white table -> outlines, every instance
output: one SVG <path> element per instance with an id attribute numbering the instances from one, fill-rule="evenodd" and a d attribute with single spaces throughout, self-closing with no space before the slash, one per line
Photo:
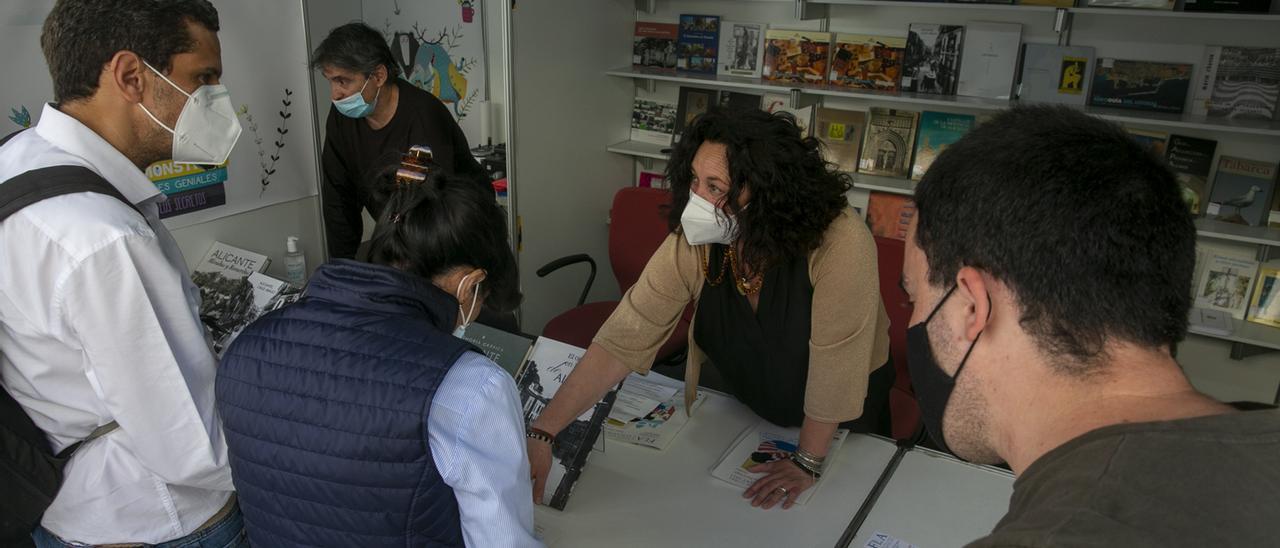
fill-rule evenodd
<path id="1" fill-rule="evenodd" d="M 806 505 L 785 509 L 760 510 L 741 497 L 742 490 L 712 477 L 709 473 L 742 430 L 758 420 L 748 408 L 728 396 L 708 392 L 708 398 L 666 451 L 608 441 L 605 452 L 592 453 L 563 512 L 538 505 L 534 518 L 550 548 L 592 547 L 728 547 L 755 546 L 831 548 L 840 537 L 896 449 L 890 441 L 852 433 L 831 464 L 818 491 Z"/>
<path id="2" fill-rule="evenodd" d="M 923 548 L 938 548 L 960 546 L 987 534 L 1006 512 L 1014 478 L 1005 470 L 970 464 L 928 449 L 916 448 L 906 453 L 892 477 L 854 538 L 851 548 L 862 548 L 876 531 L 881 532 Z"/>

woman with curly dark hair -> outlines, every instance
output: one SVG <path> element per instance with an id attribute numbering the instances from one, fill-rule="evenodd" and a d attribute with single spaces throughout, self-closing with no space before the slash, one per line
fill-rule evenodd
<path id="1" fill-rule="evenodd" d="M 685 373 L 687 403 L 692 402 L 701 369 L 708 363 L 722 375 L 729 391 L 761 417 L 782 426 L 801 427 L 800 449 L 792 459 L 761 465 L 757 471 L 768 473 L 743 494 L 756 506 L 789 508 L 800 493 L 814 484 L 835 430 L 841 426 L 864 432 L 888 432 L 888 393 L 893 381 L 893 369 L 888 363 L 888 319 L 880 297 L 875 246 L 870 232 L 847 205 L 848 177 L 823 160 L 819 141 L 802 137 L 793 117 L 757 111 L 711 110 L 697 119 L 675 147 L 666 173 L 675 197 L 669 221 L 672 231 L 599 333 L 578 365 L 529 431 L 528 450 L 538 499 L 550 462 L 550 439 L 632 371 L 647 372 L 688 304 L 696 303 Z"/>

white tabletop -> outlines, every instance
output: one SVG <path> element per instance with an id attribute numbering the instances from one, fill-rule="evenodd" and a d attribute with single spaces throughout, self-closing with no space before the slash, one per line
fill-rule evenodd
<path id="1" fill-rule="evenodd" d="M 927 449 L 916 448 L 906 454 L 855 537 L 851 548 L 863 548 L 876 530 L 923 548 L 939 548 L 961 546 L 988 533 L 1006 512 L 1014 478 L 1004 470 L 969 464 Z"/>
<path id="2" fill-rule="evenodd" d="M 534 518 L 550 548 L 591 547 L 665 547 L 772 546 L 831 548 L 835 544 L 896 449 L 891 442 L 870 436 L 851 434 L 829 467 L 816 494 L 807 504 L 784 511 L 777 507 L 768 511 L 752 507 L 739 489 L 712 477 L 709 473 L 742 430 L 758 420 L 748 408 L 731 398 L 712 392 L 666 451 L 608 441 L 605 452 L 592 452 L 564 512 L 538 506 Z"/>

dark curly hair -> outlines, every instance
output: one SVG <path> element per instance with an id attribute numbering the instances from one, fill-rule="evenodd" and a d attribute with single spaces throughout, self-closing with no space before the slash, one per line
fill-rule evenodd
<path id="1" fill-rule="evenodd" d="M 762 272 L 771 265 L 803 256 L 818 247 L 828 226 L 848 206 L 846 194 L 852 186 L 850 177 L 823 159 L 820 141 L 811 137 L 802 137 L 795 119 L 790 113 L 770 114 L 756 109 L 727 109 L 714 107 L 694 120 L 673 149 L 666 173 L 673 195 L 673 203 L 668 215 L 668 225 L 673 232 L 679 232 L 682 213 L 689 199 L 693 157 L 704 142 L 722 143 L 727 149 L 730 183 L 725 206 L 728 213 L 736 218 L 743 247 L 742 260 L 753 272 Z M 739 197 L 745 189 L 750 191 L 749 207 L 739 207 Z"/>

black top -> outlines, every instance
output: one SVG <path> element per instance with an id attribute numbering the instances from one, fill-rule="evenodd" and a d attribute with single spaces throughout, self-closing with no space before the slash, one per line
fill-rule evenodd
<path id="1" fill-rule="evenodd" d="M 1280 423 L 1280 411 L 1260 410 L 1168 421 L 1120 424 L 1093 430 L 1050 451 L 1032 463 L 1014 483 L 1009 510 L 990 535 L 968 545 L 972 548 L 1095 546 L 1153 547 L 1275 546 L 1280 533 Z"/>
<path id="2" fill-rule="evenodd" d="M 807 255 L 769 268 L 764 274 L 757 310 L 753 311 L 747 297 L 738 292 L 730 269 L 719 284 L 712 285 L 711 281 L 719 278 L 726 246 L 711 245 L 708 261 L 709 269 L 700 296 L 693 328 L 695 341 L 722 375 L 731 392 L 759 416 L 779 426 L 792 427 L 802 425 L 809 364 L 809 347 L 813 290 L 808 273 Z"/>
<path id="3" fill-rule="evenodd" d="M 322 155 L 324 181 L 323 190 L 325 229 L 331 258 L 354 258 L 363 232 L 361 209 L 367 209 L 376 220 L 385 204 L 386 196 L 374 191 L 376 176 L 388 167 L 399 163 L 401 155 L 414 145 L 431 146 L 435 162 L 448 173 L 464 176 L 472 176 L 490 192 L 489 182 L 478 162 L 472 157 L 466 137 L 443 103 L 433 95 L 399 78 L 395 83 L 400 91 L 395 115 L 387 125 L 377 130 L 372 129 L 366 120 L 347 117 L 331 106 L 326 126 L 326 138 Z"/>

